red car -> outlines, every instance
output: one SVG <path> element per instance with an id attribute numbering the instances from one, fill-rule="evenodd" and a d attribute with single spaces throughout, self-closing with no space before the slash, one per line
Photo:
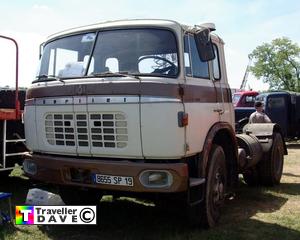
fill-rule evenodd
<path id="1" fill-rule="evenodd" d="M 257 91 L 240 91 L 242 92 L 237 92 L 233 94 L 233 99 L 232 99 L 234 107 L 254 107 L 254 104 L 256 96 L 259 94 Z"/>

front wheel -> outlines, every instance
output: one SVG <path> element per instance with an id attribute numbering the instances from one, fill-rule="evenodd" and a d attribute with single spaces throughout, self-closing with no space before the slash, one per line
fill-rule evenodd
<path id="1" fill-rule="evenodd" d="M 222 206 L 224 205 L 225 197 L 227 182 L 227 176 L 226 165 L 225 154 L 222 147 L 218 145 L 213 145 L 209 158 L 208 168 L 207 173 L 205 194 L 204 201 L 201 206 L 201 220 L 202 224 L 206 227 L 211 227 L 215 226 L 218 221 L 220 217 L 221 211 Z"/>

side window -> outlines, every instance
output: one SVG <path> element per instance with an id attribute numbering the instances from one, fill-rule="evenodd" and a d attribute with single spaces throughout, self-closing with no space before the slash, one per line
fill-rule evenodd
<path id="1" fill-rule="evenodd" d="M 285 104 L 284 97 L 276 97 L 274 98 L 269 98 L 268 101 L 268 106 L 270 109 L 273 108 L 284 108 Z"/>
<path id="2" fill-rule="evenodd" d="M 200 78 L 204 78 L 209 79 L 208 62 L 202 62 L 199 57 L 194 37 L 190 35 L 185 35 L 184 40 L 184 55 L 185 63 L 186 75 Z"/>
<path id="3" fill-rule="evenodd" d="M 245 101 L 245 106 L 248 107 L 253 107 L 255 102 L 255 96 L 246 96 Z"/>
<path id="4" fill-rule="evenodd" d="M 221 78 L 220 69 L 220 62 L 218 49 L 216 45 L 214 44 L 213 46 L 216 58 L 215 56 L 215 58 L 212 63 L 213 67 L 213 75 L 214 79 L 219 80 Z"/>

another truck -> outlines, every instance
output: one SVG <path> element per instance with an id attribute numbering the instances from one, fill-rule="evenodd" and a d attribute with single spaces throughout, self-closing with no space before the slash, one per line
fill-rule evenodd
<path id="1" fill-rule="evenodd" d="M 223 40 L 213 32 L 215 28 L 214 24 L 207 24 L 188 26 L 169 20 L 127 20 L 106 22 L 65 31 L 51 36 L 44 44 L 40 63 L 39 74 L 27 91 L 24 117 L 26 141 L 32 153 L 25 158 L 23 166 L 27 175 L 33 179 L 58 185 L 62 200 L 67 204 L 97 204 L 103 194 L 139 196 L 157 201 L 168 200 L 170 204 L 175 203 L 179 204 L 178 211 L 185 211 L 191 222 L 211 227 L 217 223 L 220 216 L 220 211 L 229 190 L 237 184 L 239 172 L 244 174 L 246 182 L 251 185 L 275 185 L 280 183 L 284 156 L 287 152 L 280 127 L 275 124 L 253 124 L 245 127 L 245 133 L 236 135 L 234 128 L 234 110 L 226 73 Z"/>
<path id="2" fill-rule="evenodd" d="M 255 91 L 238 91 L 240 92 L 235 92 L 233 95 L 233 103 L 234 107 L 254 107 L 255 99 L 259 92 Z"/>
<path id="3" fill-rule="evenodd" d="M 300 93 L 284 91 L 273 91 L 259 94 L 255 99 L 264 103 L 264 111 L 269 117 L 273 122 L 279 124 L 282 130 L 283 136 L 286 138 L 300 138 Z M 255 111 L 254 107 L 250 108 L 235 108 L 235 112 L 236 128 L 238 131 L 242 131 L 242 129 L 248 122 L 251 113 Z"/>

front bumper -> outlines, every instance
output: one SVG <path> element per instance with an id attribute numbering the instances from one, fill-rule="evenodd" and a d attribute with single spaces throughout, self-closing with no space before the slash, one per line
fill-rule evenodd
<path id="1" fill-rule="evenodd" d="M 75 157 L 70 157 L 38 154 L 34 153 L 34 154 L 26 156 L 24 164 L 34 164 L 36 168 L 36 172 L 32 175 L 24 168 L 26 175 L 37 180 L 54 184 L 63 185 L 77 186 L 107 190 L 118 191 L 141 192 L 162 192 L 160 193 L 185 192 L 188 188 L 188 167 L 186 163 L 152 163 L 136 162 L 125 160 L 112 160 L 114 159 L 103 160 Z M 157 170 L 168 171 L 172 176 L 172 184 L 169 186 L 160 188 L 154 187 L 145 187 L 140 180 L 140 174 L 148 170 Z M 97 174 L 132 177 L 134 182 L 133 186 L 110 185 L 94 183 L 93 178 L 93 174 Z M 75 171 L 83 177 L 75 180 L 72 175 Z"/>

